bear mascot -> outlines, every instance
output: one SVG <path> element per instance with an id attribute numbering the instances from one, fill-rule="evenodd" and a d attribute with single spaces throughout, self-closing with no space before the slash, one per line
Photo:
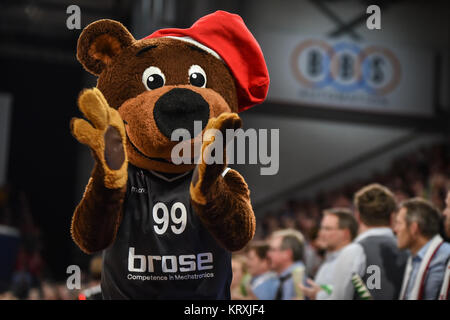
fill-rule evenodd
<path id="1" fill-rule="evenodd" d="M 78 106 L 85 119 L 73 118 L 70 125 L 73 136 L 91 149 L 95 164 L 81 201 L 74 211 L 71 227 L 72 238 L 85 253 L 103 252 L 101 286 L 103 299 L 230 299 L 231 252 L 242 249 L 252 238 L 255 230 L 255 219 L 246 182 L 238 172 L 227 167 L 224 143 L 221 161 L 208 161 L 216 154 L 211 149 L 217 135 L 202 135 L 209 131 L 225 134 L 225 130 L 241 128 L 242 124 L 238 113 L 264 101 L 268 91 L 269 77 L 262 51 L 240 16 L 222 11 L 218 11 L 201 18 L 188 29 L 161 29 L 137 41 L 121 23 L 111 20 L 99 20 L 87 26 L 80 35 L 77 46 L 77 58 L 86 70 L 98 77 L 96 88 L 83 90 L 78 99 Z M 181 142 L 171 136 L 180 129 L 192 137 Z M 171 151 L 181 143 L 186 147 L 177 159 Z M 197 145 L 200 162 L 193 159 Z"/>

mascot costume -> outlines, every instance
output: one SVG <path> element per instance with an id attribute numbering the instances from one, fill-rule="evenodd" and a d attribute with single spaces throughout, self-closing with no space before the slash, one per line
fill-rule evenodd
<path id="1" fill-rule="evenodd" d="M 85 253 L 92 253 L 103 250 L 103 264 L 101 286 L 104 299 L 230 299 L 231 252 L 242 248 L 254 237 L 255 219 L 246 182 L 237 171 L 227 168 L 225 146 L 222 161 L 211 163 L 206 160 L 215 136 L 206 139 L 201 135 L 209 129 L 215 129 L 224 134 L 226 129 L 241 128 L 241 120 L 237 114 L 263 101 L 267 94 L 269 83 L 268 72 L 261 49 L 239 15 L 218 11 L 200 19 L 188 29 L 163 29 L 137 41 L 121 23 L 110 20 L 99 20 L 87 26 L 80 35 L 77 48 L 77 58 L 88 72 L 98 76 L 97 88 L 82 91 L 77 103 L 85 119 L 74 118 L 71 122 L 71 132 L 78 141 L 89 146 L 95 159 L 95 165 L 83 196 L 73 215 L 71 229 L 72 238 Z M 202 155 L 202 161 L 175 164 L 171 156 L 173 148 L 180 142 L 171 140 L 172 133 L 179 128 L 187 130 L 193 139 L 182 141 L 194 150 L 196 138 L 202 138 L 198 153 Z M 201 134 L 194 136 L 194 121 L 201 122 Z"/>

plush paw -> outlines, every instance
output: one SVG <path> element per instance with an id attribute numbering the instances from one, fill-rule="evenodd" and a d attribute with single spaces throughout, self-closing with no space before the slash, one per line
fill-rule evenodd
<path id="1" fill-rule="evenodd" d="M 102 167 L 105 175 L 104 181 L 107 188 L 114 189 L 123 187 L 126 183 L 127 175 L 126 136 L 123 121 L 117 110 L 110 108 L 106 100 L 101 92 L 96 88 L 84 90 L 80 95 L 78 101 L 79 108 L 87 120 L 76 118 L 71 119 L 71 131 L 74 137 L 81 143 L 88 145 L 93 151 L 97 160 Z"/>
<path id="2" fill-rule="evenodd" d="M 206 195 L 211 186 L 215 183 L 227 166 L 226 157 L 226 144 L 223 145 L 222 159 L 210 159 L 212 153 L 213 143 L 215 140 L 215 134 L 218 130 L 222 135 L 222 141 L 225 143 L 227 129 L 231 129 L 235 130 L 242 127 L 242 121 L 236 113 L 223 113 L 216 118 L 211 118 L 206 126 L 201 151 L 202 159 L 195 169 L 192 180 L 190 190 L 191 198 L 198 203 L 202 204 L 206 204 Z"/>

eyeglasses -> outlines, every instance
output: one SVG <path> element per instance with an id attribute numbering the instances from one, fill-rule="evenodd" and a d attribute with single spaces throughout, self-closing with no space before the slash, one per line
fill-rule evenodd
<path id="1" fill-rule="evenodd" d="M 326 226 L 322 227 L 321 225 L 320 230 L 329 231 L 339 230 L 342 228 L 336 227 L 328 227 Z"/>
<path id="2" fill-rule="evenodd" d="M 283 248 L 277 248 L 269 247 L 268 251 L 274 252 L 275 251 L 283 251 L 287 249 Z"/>

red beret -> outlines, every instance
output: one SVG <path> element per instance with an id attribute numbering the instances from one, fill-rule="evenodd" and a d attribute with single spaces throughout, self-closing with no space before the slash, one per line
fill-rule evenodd
<path id="1" fill-rule="evenodd" d="M 256 40 L 248 29 L 240 16 L 223 11 L 217 11 L 199 19 L 190 28 L 184 29 L 180 29 L 172 28 L 159 30 L 144 38 L 173 37 L 181 38 L 181 40 L 197 42 L 206 47 L 213 55 L 217 54 L 227 65 L 231 71 L 235 79 L 238 99 L 238 112 L 243 111 L 255 105 L 263 102 L 267 95 L 269 84 L 269 76 L 263 54 L 259 45 Z"/>

